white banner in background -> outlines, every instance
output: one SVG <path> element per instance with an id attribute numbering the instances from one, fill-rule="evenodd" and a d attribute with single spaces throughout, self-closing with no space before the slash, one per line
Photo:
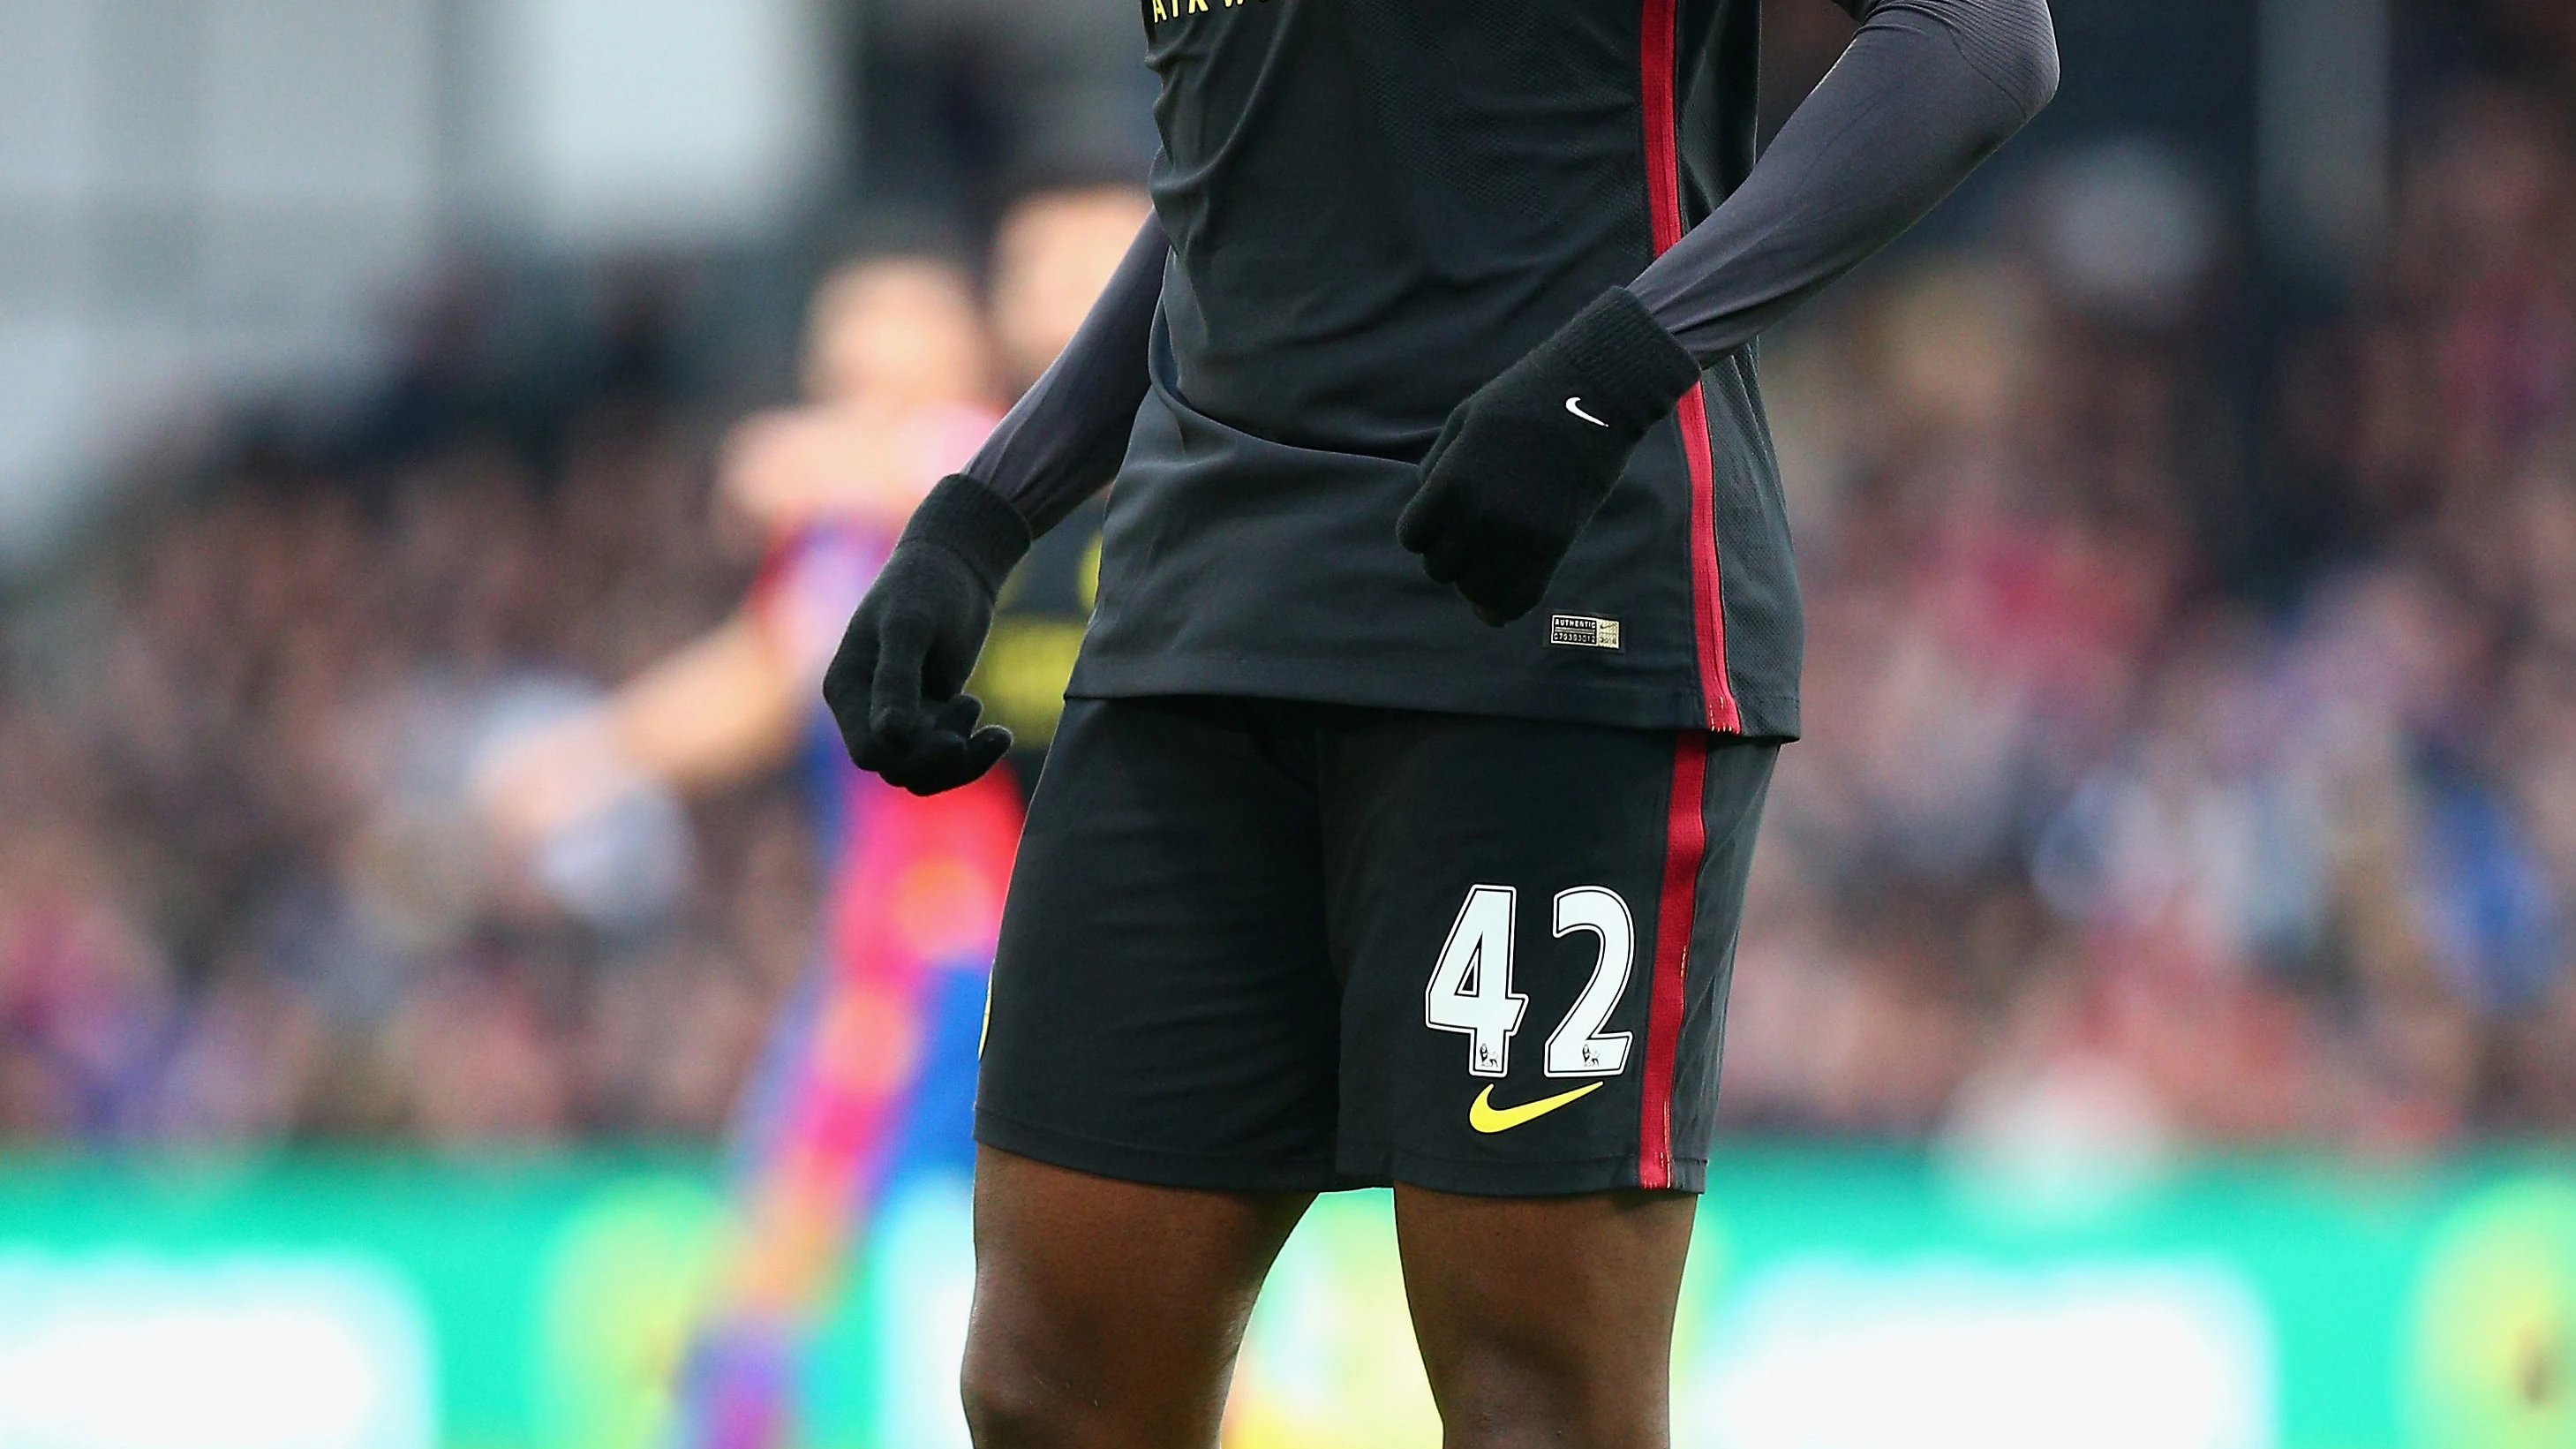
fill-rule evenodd
<path id="1" fill-rule="evenodd" d="M 132 1254 L 48 1255 L 0 1254 L 0 1444 L 10 1449 L 429 1449 L 435 1442 L 433 1331 L 402 1279 L 365 1260 L 322 1255 L 250 1256 L 183 1262 Z"/>
<path id="2" fill-rule="evenodd" d="M 1721 1314 L 1699 1349 L 1677 1366 L 1675 1444 L 1745 1449 L 2271 1449 L 2277 1437 L 2271 1330 L 2264 1307 L 2242 1275 L 2222 1261 L 2012 1267 L 1968 1260 L 1875 1262 L 1810 1257 L 1758 1270 Z"/>

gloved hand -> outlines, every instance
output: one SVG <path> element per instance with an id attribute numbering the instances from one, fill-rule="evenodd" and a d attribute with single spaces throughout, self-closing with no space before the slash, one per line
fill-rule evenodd
<path id="1" fill-rule="evenodd" d="M 962 691 L 986 639 L 1001 583 L 1031 545 L 1029 527 L 1009 501 L 973 478 L 955 474 L 938 483 L 917 508 L 857 610 L 825 675 L 822 691 L 854 763 L 917 795 L 931 795 L 970 783 L 984 774 L 1011 746 L 1011 734 L 999 725 L 977 726 L 981 702 Z"/>
<path id="2" fill-rule="evenodd" d="M 1486 624 L 1502 626 L 1534 609 L 1578 534 L 1611 490 L 1640 441 L 1702 377 L 1697 363 L 1628 290 L 1613 287 L 1560 330 L 1464 401 L 1451 415 L 1422 464 L 1420 488 L 1399 519 L 1399 542 L 1424 558 L 1425 571 L 1434 581 L 1453 585 Z"/>

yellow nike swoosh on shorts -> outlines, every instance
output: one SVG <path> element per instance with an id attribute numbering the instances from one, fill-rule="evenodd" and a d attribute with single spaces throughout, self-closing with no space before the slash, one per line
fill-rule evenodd
<path id="1" fill-rule="evenodd" d="M 1525 1124 L 1567 1105 L 1599 1089 L 1604 1083 L 1596 1081 L 1563 1093 L 1510 1108 L 1495 1108 L 1490 1101 L 1492 1086 L 1487 1086 L 1469 1107 L 1469 1122 L 1475 1131 L 1486 1134 L 1500 1133 Z"/>

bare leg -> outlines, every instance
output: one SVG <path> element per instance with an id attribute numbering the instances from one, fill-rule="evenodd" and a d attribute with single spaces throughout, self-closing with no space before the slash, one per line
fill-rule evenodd
<path id="1" fill-rule="evenodd" d="M 986 1147 L 979 1149 L 974 1195 L 976 1287 L 962 1382 L 968 1421 L 977 1449 L 1210 1449 L 1216 1441 L 1235 1356 L 1261 1281 L 1312 1196 L 1303 1194 L 1238 1194 L 1155 1187 L 1091 1176 Z"/>
<path id="2" fill-rule="evenodd" d="M 1449 1449 L 1663 1449 L 1668 1444 L 1671 1334 L 1697 1199 L 1687 1195 L 1633 1191 L 1563 1198 L 1513 1199 L 1453 1195 L 1399 1186 L 1395 1208 L 1409 1303 Z"/>

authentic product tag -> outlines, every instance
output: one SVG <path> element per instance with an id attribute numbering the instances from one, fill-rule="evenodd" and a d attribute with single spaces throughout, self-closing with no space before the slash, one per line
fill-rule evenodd
<path id="1" fill-rule="evenodd" d="M 1614 650 L 1622 648 L 1621 624 L 1618 620 L 1586 616 L 1554 615 L 1550 621 L 1549 641 L 1551 645 Z"/>

